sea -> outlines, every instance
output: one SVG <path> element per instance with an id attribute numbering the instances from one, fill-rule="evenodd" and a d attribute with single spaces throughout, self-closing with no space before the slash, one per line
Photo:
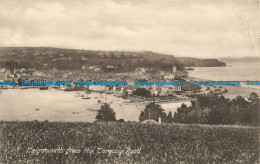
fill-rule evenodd
<path id="1" fill-rule="evenodd" d="M 226 63 L 226 67 L 189 67 L 194 69 L 193 71 L 189 71 L 189 76 L 207 80 L 224 81 L 245 81 L 249 80 L 254 81 L 260 81 L 260 62 L 228 62 L 230 63 Z"/>

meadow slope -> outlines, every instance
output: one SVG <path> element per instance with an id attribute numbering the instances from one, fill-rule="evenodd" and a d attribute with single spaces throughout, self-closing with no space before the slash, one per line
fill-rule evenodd
<path id="1" fill-rule="evenodd" d="M 214 126 L 172 124 L 152 125 L 136 123 L 87 123 L 43 122 L 34 121 L 32 122 L 2 122 L 0 124 L 0 163 L 69 163 L 133 163 L 208 163 L 257 163 L 259 158 L 259 127 Z"/>

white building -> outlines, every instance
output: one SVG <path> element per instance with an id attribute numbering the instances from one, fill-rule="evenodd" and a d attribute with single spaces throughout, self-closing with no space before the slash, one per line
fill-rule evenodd
<path id="1" fill-rule="evenodd" d="M 94 85 L 90 85 L 89 88 L 90 90 L 95 91 L 100 91 L 98 92 L 106 91 L 106 86 Z"/>
<path id="2" fill-rule="evenodd" d="M 102 68 L 98 67 L 93 70 L 96 72 L 98 72 L 102 70 L 100 69 Z"/>

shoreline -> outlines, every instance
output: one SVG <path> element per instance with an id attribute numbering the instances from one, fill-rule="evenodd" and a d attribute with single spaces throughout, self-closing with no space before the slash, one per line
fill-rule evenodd
<path id="1" fill-rule="evenodd" d="M 260 95 L 260 86 L 254 85 L 240 85 L 236 86 L 226 85 L 219 85 L 214 87 L 221 88 L 223 88 L 227 90 L 227 92 L 221 93 L 219 94 L 221 95 L 225 96 L 224 97 L 232 99 L 240 95 L 241 96 L 245 98 L 248 98 L 250 95 L 250 93 L 255 92 L 259 95 Z M 188 77 L 190 78 L 186 80 L 207 81 L 211 81 L 213 80 L 208 80 L 195 77 Z"/>
<path id="2" fill-rule="evenodd" d="M 222 95 L 227 98 L 234 98 L 239 95 L 244 96 L 242 97 L 248 98 L 250 94 L 250 93 L 255 92 L 260 95 L 260 86 L 242 85 L 237 86 L 223 85 L 205 85 L 207 86 L 203 86 L 202 87 L 199 92 L 191 93 L 194 95 L 202 94 L 206 94 L 212 91 L 215 93 Z M 172 97 L 168 98 L 158 97 L 151 97 L 147 98 L 143 97 L 127 97 L 129 98 L 123 100 L 131 101 L 129 102 L 124 101 L 123 103 L 127 105 L 132 104 L 130 105 L 136 104 L 137 106 L 149 103 L 154 101 L 159 104 L 167 104 L 176 103 L 189 102 L 193 99 L 192 98 L 187 96 L 185 92 L 181 95 L 173 95 L 177 97 L 176 98 Z M 29 90 L 34 89 L 32 90 L 39 89 L 41 87 L 34 86 L 30 87 L 26 86 L 27 87 L 14 86 L 16 87 L 0 88 L 0 91 L 9 90 L 9 89 L 14 90 Z M 191 80 L 196 81 L 210 81 L 212 80 L 203 79 L 195 77 L 187 77 L 187 78 L 183 80 L 189 81 Z M 56 88 L 50 88 L 48 90 L 64 91 Z M 72 92 L 80 92 L 77 90 L 72 90 L 74 91 L 69 91 Z M 205 87 L 209 88 L 209 90 L 203 89 L 203 87 L 205 88 Z M 110 95 L 107 93 L 102 93 L 105 94 Z"/>

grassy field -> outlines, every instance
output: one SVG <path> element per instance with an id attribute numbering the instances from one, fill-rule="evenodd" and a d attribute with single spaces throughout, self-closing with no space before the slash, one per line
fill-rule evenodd
<path id="1" fill-rule="evenodd" d="M 152 125 L 134 123 L 72 123 L 50 122 L 40 122 L 35 121 L 31 122 L 0 122 L 0 163 L 66 163 L 70 164 L 75 163 L 162 163 L 251 163 L 257 163 L 259 158 L 259 127 L 215 126 L 189 125 L 172 124 Z"/>

